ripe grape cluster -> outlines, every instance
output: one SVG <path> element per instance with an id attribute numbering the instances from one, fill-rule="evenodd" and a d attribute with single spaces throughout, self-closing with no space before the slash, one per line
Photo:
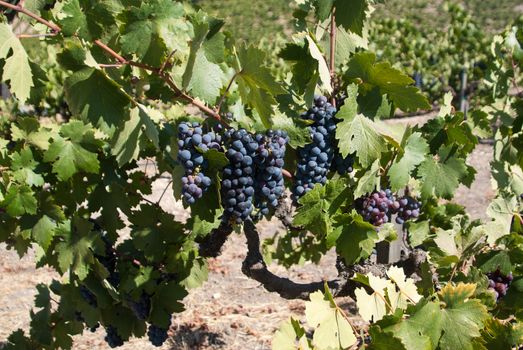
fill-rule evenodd
<path id="1" fill-rule="evenodd" d="M 395 212 L 397 214 L 396 221 L 399 224 L 403 224 L 407 221 L 414 218 L 418 217 L 420 213 L 421 203 L 414 198 L 410 196 L 405 196 L 398 199 L 399 207 Z"/>
<path id="2" fill-rule="evenodd" d="M 168 326 L 167 328 L 163 328 L 153 324 L 149 325 L 147 334 L 150 342 L 153 346 L 160 347 L 167 340 L 168 336 Z"/>
<path id="3" fill-rule="evenodd" d="M 337 173 L 341 175 L 345 175 L 352 172 L 353 170 L 354 162 L 354 158 L 350 155 L 344 158 L 339 152 L 337 152 L 334 157 L 331 168 L 332 171 L 336 171 Z"/>
<path id="4" fill-rule="evenodd" d="M 488 289 L 493 290 L 497 300 L 498 300 L 505 296 L 510 285 L 513 280 L 512 272 L 505 276 L 498 268 L 496 271 L 488 273 L 487 276 L 489 281 L 489 285 Z"/>
<path id="5" fill-rule="evenodd" d="M 327 98 L 323 96 L 319 96 L 314 98 L 314 105 L 306 112 L 301 115 L 302 118 L 313 122 L 309 127 L 312 143 L 306 145 L 298 151 L 298 161 L 293 194 L 296 200 L 311 190 L 315 184 L 325 184 L 327 179 L 327 175 L 332 163 L 334 152 L 336 121 L 334 117 L 336 110 L 331 104 L 327 102 Z"/>
<path id="6" fill-rule="evenodd" d="M 355 200 L 355 207 L 358 213 L 368 222 L 375 226 L 379 226 L 390 221 L 391 214 L 399 207 L 399 203 L 395 199 L 393 193 L 389 188 L 385 190 L 375 191 L 370 194 L 368 194 Z"/>
<path id="7" fill-rule="evenodd" d="M 196 200 L 201 198 L 203 194 L 211 185 L 211 179 L 204 174 L 207 167 L 207 163 L 202 153 L 210 149 L 221 149 L 221 136 L 212 131 L 204 133 L 200 124 L 196 122 L 190 123 L 184 122 L 179 124 L 178 128 L 179 134 L 178 144 L 179 148 L 178 155 L 178 159 L 185 169 L 185 176 L 182 177 L 182 194 L 185 201 L 189 204 L 194 204 Z"/>
<path id="8" fill-rule="evenodd" d="M 115 348 L 123 345 L 124 343 L 122 339 L 118 333 L 116 328 L 112 325 L 108 325 L 106 328 L 106 335 L 104 339 L 111 348 Z"/>
<path id="9" fill-rule="evenodd" d="M 96 296 L 84 285 L 80 285 L 79 290 L 82 297 L 86 302 L 89 305 L 94 308 L 97 308 L 98 305 Z"/>
<path id="10" fill-rule="evenodd" d="M 260 210 L 261 215 L 268 215 L 270 211 L 278 206 L 278 201 L 284 192 L 284 185 L 283 170 L 286 145 L 288 141 L 288 136 L 286 132 L 269 130 L 265 135 L 256 133 L 255 137 L 258 147 L 256 155 L 254 159 L 256 165 L 255 198 L 256 207 Z"/>
<path id="11" fill-rule="evenodd" d="M 150 297 L 147 293 L 143 292 L 138 301 L 131 300 L 129 301 L 129 305 L 131 309 L 137 318 L 141 320 L 145 320 L 148 318 L 150 311 L 151 305 L 151 301 Z"/>
<path id="12" fill-rule="evenodd" d="M 258 144 L 251 134 L 244 129 L 235 130 L 231 128 L 224 133 L 223 137 L 224 143 L 227 148 L 226 156 L 230 163 L 223 169 L 223 178 L 221 186 L 222 192 L 222 202 L 224 210 L 223 221 L 232 221 L 238 223 L 245 221 L 249 217 L 253 210 L 253 199 L 255 191 L 254 186 L 254 159 L 258 148 Z"/>

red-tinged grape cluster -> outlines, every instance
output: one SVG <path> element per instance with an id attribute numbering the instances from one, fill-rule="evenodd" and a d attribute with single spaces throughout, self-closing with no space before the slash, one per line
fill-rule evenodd
<path id="1" fill-rule="evenodd" d="M 302 118 L 313 122 L 309 127 L 310 135 L 313 142 L 298 150 L 298 157 L 297 172 L 295 178 L 295 182 L 293 191 L 294 199 L 297 200 L 312 189 L 317 184 L 325 184 L 327 179 L 327 174 L 331 166 L 334 154 L 334 151 L 336 123 L 334 117 L 336 110 L 327 100 L 326 96 L 320 96 L 314 98 L 314 105 L 306 112 L 301 115 Z"/>
<path id="2" fill-rule="evenodd" d="M 380 226 L 390 221 L 391 214 L 399 207 L 399 203 L 395 199 L 393 193 L 389 188 L 385 190 L 375 191 L 370 194 L 368 194 L 355 200 L 355 207 L 359 214 L 368 222 L 375 226 Z"/>
<path id="3" fill-rule="evenodd" d="M 410 196 L 405 196 L 398 199 L 399 208 L 393 212 L 397 214 L 396 223 L 400 224 L 404 224 L 406 221 L 417 218 L 420 214 L 421 203 L 414 198 Z"/>
<path id="4" fill-rule="evenodd" d="M 185 176 L 182 177 L 182 195 L 187 204 L 193 204 L 202 197 L 204 192 L 211 186 L 211 179 L 204 174 L 207 167 L 207 162 L 202 154 L 211 149 L 221 150 L 221 136 L 212 131 L 204 133 L 203 129 L 199 123 L 195 122 L 191 123 L 184 122 L 179 124 L 178 129 L 179 135 L 178 144 L 179 148 L 178 155 L 178 161 L 182 164 L 185 169 Z"/>
<path id="5" fill-rule="evenodd" d="M 264 216 L 268 215 L 270 211 L 278 206 L 279 200 L 285 190 L 284 185 L 283 170 L 286 145 L 288 141 L 288 136 L 286 132 L 269 130 L 266 135 L 260 134 L 255 134 L 255 139 L 258 144 L 258 150 L 254 159 L 256 167 L 255 186 L 255 201 L 256 207 L 260 210 L 260 214 Z"/>
<path id="6" fill-rule="evenodd" d="M 121 337 L 118 333 L 116 328 L 112 325 L 108 325 L 106 328 L 106 335 L 104 339 L 109 346 L 109 347 L 114 348 L 121 346 L 123 346 L 124 342 Z"/>
<path id="7" fill-rule="evenodd" d="M 168 339 L 168 327 L 166 328 L 160 327 L 156 325 L 152 324 L 148 326 L 148 330 L 147 333 L 150 343 L 155 346 L 158 347 L 162 346 L 164 342 Z"/>
<path id="8" fill-rule="evenodd" d="M 230 222 L 241 223 L 250 217 L 253 210 L 254 190 L 254 160 L 258 148 L 258 144 L 251 134 L 244 129 L 237 130 L 229 129 L 223 135 L 224 143 L 227 149 L 225 153 L 229 163 L 223 170 L 223 179 L 221 184 L 222 196 L 222 202 L 224 209 L 223 220 Z"/>
<path id="9" fill-rule="evenodd" d="M 493 290 L 497 300 L 498 300 L 505 296 L 509 287 L 513 280 L 513 276 L 512 273 L 505 275 L 498 269 L 496 271 L 488 273 L 487 276 L 489 281 L 489 285 L 488 289 Z"/>

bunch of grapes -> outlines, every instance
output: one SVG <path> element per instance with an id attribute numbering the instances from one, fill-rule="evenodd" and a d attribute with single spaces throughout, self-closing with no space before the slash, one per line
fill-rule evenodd
<path id="1" fill-rule="evenodd" d="M 195 122 L 191 123 L 184 122 L 179 124 L 178 128 L 179 134 L 178 147 L 179 145 L 178 159 L 185 169 L 185 176 L 182 177 L 182 193 L 183 197 L 188 204 L 194 204 L 211 185 L 211 179 L 203 174 L 208 165 L 202 153 L 212 149 L 221 150 L 221 136 L 216 134 L 212 131 L 204 134 L 203 130 L 199 123 Z"/>
<path id="2" fill-rule="evenodd" d="M 421 203 L 414 198 L 410 196 L 406 195 L 407 196 L 401 197 L 398 201 L 399 205 L 398 209 L 393 212 L 397 214 L 396 221 L 399 224 L 403 224 L 407 221 L 414 218 L 418 217 L 420 213 Z"/>
<path id="3" fill-rule="evenodd" d="M 358 213 L 368 222 L 375 226 L 379 226 L 390 221 L 391 214 L 399 208 L 399 204 L 395 199 L 394 195 L 390 189 L 375 191 L 355 200 L 355 207 Z"/>
<path id="4" fill-rule="evenodd" d="M 104 339 L 111 348 L 115 348 L 123 345 L 124 343 L 122 339 L 118 333 L 116 328 L 114 326 L 110 325 L 106 327 L 106 335 Z"/>
<path id="5" fill-rule="evenodd" d="M 258 144 L 251 134 L 244 129 L 237 130 L 229 129 L 224 134 L 224 142 L 227 149 L 226 156 L 230 163 L 223 169 L 223 178 L 221 186 L 222 194 L 222 203 L 225 210 L 223 217 L 223 221 L 233 221 L 237 223 L 241 223 L 249 217 L 253 210 L 254 182 L 254 159 L 258 148 Z"/>
<path id="6" fill-rule="evenodd" d="M 354 162 L 354 158 L 350 155 L 344 158 L 339 152 L 337 152 L 334 157 L 331 168 L 332 171 L 336 171 L 337 173 L 341 175 L 345 175 L 352 172 L 353 170 Z"/>
<path id="7" fill-rule="evenodd" d="M 260 209 L 261 215 L 268 215 L 271 208 L 276 208 L 278 205 L 278 200 L 284 192 L 284 185 L 283 170 L 286 145 L 288 141 L 288 137 L 285 132 L 277 130 L 275 131 L 269 130 L 266 135 L 258 134 L 255 137 L 258 147 L 257 153 L 254 159 L 256 166 L 255 196 L 256 207 Z"/>
<path id="8" fill-rule="evenodd" d="M 148 317 L 150 312 L 151 304 L 150 296 L 146 293 L 144 291 L 138 301 L 130 300 L 128 302 L 131 309 L 137 318 L 141 320 L 146 320 Z"/>
<path id="9" fill-rule="evenodd" d="M 489 281 L 489 285 L 488 289 L 493 290 L 497 300 L 498 300 L 505 296 L 510 285 L 513 280 L 513 276 L 511 272 L 507 275 L 502 274 L 498 268 L 496 271 L 488 273 L 487 276 Z"/>
<path id="10" fill-rule="evenodd" d="M 336 123 L 334 117 L 336 110 L 331 104 L 327 102 L 327 98 L 323 96 L 315 97 L 313 107 L 301 115 L 302 119 L 314 121 L 309 127 L 312 142 L 299 150 L 299 156 L 293 192 L 295 201 L 311 190 L 315 184 L 325 184 L 327 178 L 327 174 L 331 166 L 334 154 L 335 137 Z"/>
<path id="11" fill-rule="evenodd" d="M 89 305 L 94 308 L 97 308 L 98 305 L 96 296 L 84 285 L 80 285 L 79 290 L 82 297 L 86 302 Z"/>
<path id="12" fill-rule="evenodd" d="M 106 233 L 102 233 L 101 237 L 105 247 L 105 253 L 102 257 L 102 255 L 95 254 L 95 256 L 100 262 L 109 272 L 108 282 L 114 287 L 117 288 L 120 282 L 120 277 L 119 273 L 116 268 L 117 263 L 117 259 L 116 252 L 114 248 L 112 243 Z"/>
<path id="13" fill-rule="evenodd" d="M 168 328 L 170 327 L 164 328 L 163 328 L 153 324 L 152 324 L 150 325 L 149 325 L 147 334 L 150 342 L 154 346 L 158 347 L 162 346 L 165 341 L 167 340 L 168 336 Z"/>

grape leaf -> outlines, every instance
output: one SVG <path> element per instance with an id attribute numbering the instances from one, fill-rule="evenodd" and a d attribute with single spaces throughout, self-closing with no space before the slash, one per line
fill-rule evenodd
<path id="1" fill-rule="evenodd" d="M 20 183 L 25 183 L 30 186 L 40 187 L 44 185 L 44 179 L 42 175 L 34 172 L 38 164 L 34 159 L 32 151 L 28 148 L 25 148 L 19 151 L 21 152 L 16 152 L 11 155 L 11 169 L 13 172 L 13 178 Z"/>
<path id="2" fill-rule="evenodd" d="M 355 53 L 349 64 L 348 69 L 345 75 L 345 79 L 359 79 L 363 81 L 359 86 L 360 91 L 364 95 L 372 91 L 375 87 L 379 88 L 381 95 L 385 95 L 400 109 L 406 112 L 415 111 L 419 109 L 426 109 L 430 108 L 427 98 L 421 94 L 417 88 L 412 85 L 414 81 L 409 77 L 391 66 L 388 62 L 382 62 L 376 63 L 376 57 L 374 53 L 368 52 Z"/>
<path id="3" fill-rule="evenodd" d="M 82 280 L 86 278 L 90 270 L 90 266 L 94 261 L 93 251 L 96 243 L 100 238 L 97 232 L 92 231 L 92 225 L 89 221 L 75 217 L 59 225 L 56 231 L 56 235 L 61 237 L 63 240 L 56 245 L 56 251 L 60 272 L 63 274 L 69 270 L 76 275 Z"/>
<path id="4" fill-rule="evenodd" d="M 321 85 L 327 93 L 332 93 L 332 88 L 330 71 L 324 56 L 321 52 L 318 46 L 312 38 L 307 34 L 306 39 L 308 43 L 308 47 L 311 57 L 318 62 L 318 71 Z"/>
<path id="5" fill-rule="evenodd" d="M 367 17 L 367 13 L 369 4 L 367 0 L 352 0 L 349 7 L 345 0 L 335 0 L 334 4 L 336 9 L 336 22 L 340 25 L 345 29 L 361 36 L 363 33 L 362 31 Z"/>
<path id="6" fill-rule="evenodd" d="M 427 198 L 433 195 L 447 199 L 451 198 L 459 184 L 459 180 L 463 177 L 467 175 L 467 168 L 465 162 L 461 159 L 454 157 L 449 157 L 446 161 L 442 162 L 432 157 L 427 156 L 423 162 L 418 166 L 418 175 L 421 179 L 422 182 L 421 193 L 424 198 Z"/>
<path id="7" fill-rule="evenodd" d="M 146 148 L 148 139 L 158 148 L 159 146 L 159 133 L 156 126 L 149 116 L 147 108 L 141 105 L 140 106 L 133 108 L 130 113 L 130 118 L 119 131 L 116 137 L 115 137 L 113 146 L 111 150 L 112 154 L 116 156 L 119 166 L 129 163 L 132 160 L 137 160 L 141 149 Z"/>
<path id="8" fill-rule="evenodd" d="M 387 271 L 387 275 L 391 281 L 395 284 L 396 288 L 399 292 L 393 301 L 391 297 L 391 293 L 388 293 L 389 298 L 394 309 L 398 307 L 403 309 L 407 307 L 407 302 L 410 301 L 416 303 L 421 299 L 421 295 L 418 294 L 416 286 L 413 279 L 406 277 L 403 269 L 395 266 L 391 266 Z"/>
<path id="9" fill-rule="evenodd" d="M 523 343 L 523 324 L 519 322 L 515 324 L 508 322 L 505 323 L 496 319 L 488 319 L 485 323 L 485 327 L 482 331 L 482 338 L 477 342 L 481 343 L 477 345 L 478 348 L 482 346 L 489 350 L 506 349 L 511 349 Z"/>
<path id="10" fill-rule="evenodd" d="M 220 94 L 220 90 L 225 82 L 225 76 L 222 70 L 218 64 L 222 59 L 224 50 L 223 39 L 223 35 L 210 32 L 217 30 L 212 26 L 214 18 L 208 18 L 201 10 L 192 17 L 195 34 L 191 41 L 190 53 L 183 77 L 183 87 L 188 91 L 192 91 L 195 96 L 201 98 L 204 102 L 214 103 Z M 213 45 L 205 44 L 212 41 Z"/>
<path id="11" fill-rule="evenodd" d="M 43 150 L 47 150 L 49 146 L 49 139 L 55 135 L 50 131 L 40 126 L 40 123 L 35 118 L 25 117 L 17 118 L 17 124 L 11 124 L 11 133 L 13 141 L 21 141 L 26 142 L 39 148 Z"/>
<path id="12" fill-rule="evenodd" d="M 156 66 L 161 65 L 161 58 L 166 55 L 170 51 L 180 49 L 180 46 L 172 47 L 172 38 L 175 34 L 179 34 L 181 38 L 185 39 L 186 30 L 185 25 L 182 20 L 184 13 L 183 4 L 166 0 L 154 0 L 145 2 L 138 2 L 139 6 L 130 6 L 127 12 L 122 15 L 125 24 L 121 40 L 122 49 L 125 53 L 132 54 L 136 54 L 143 62 Z"/>
<path id="13" fill-rule="evenodd" d="M 391 286 L 391 282 L 385 279 L 380 278 L 368 273 L 369 286 L 373 289 L 370 295 L 364 288 L 358 288 L 355 290 L 356 302 L 359 313 L 363 319 L 369 322 L 376 322 L 382 319 L 387 313 L 387 306 L 385 296 L 386 289 Z"/>
<path id="14" fill-rule="evenodd" d="M 36 242 L 45 250 L 47 250 L 54 236 L 56 227 L 57 227 L 56 223 L 49 218 L 48 216 L 44 215 L 39 220 L 32 229 L 32 235 Z"/>
<path id="15" fill-rule="evenodd" d="M 294 225 L 303 227 L 303 228 L 320 235 L 328 235 L 332 229 L 332 225 L 330 217 L 338 209 L 339 205 L 336 201 L 344 192 L 347 188 L 345 179 L 329 180 L 325 186 L 316 185 L 314 189 L 298 200 L 301 205 L 296 214 L 293 221 Z"/>
<path id="16" fill-rule="evenodd" d="M 7 212 L 10 216 L 15 217 L 20 216 L 24 214 L 36 214 L 37 210 L 37 201 L 34 193 L 29 186 L 25 185 L 11 185 L 8 189 L 3 201 L 2 207 L 5 207 Z"/>
<path id="17" fill-rule="evenodd" d="M 16 36 L 11 30 L 10 26 L 6 23 L 0 23 L 0 59 L 6 59 L 3 68 L 2 81 L 6 82 L 10 81 L 10 91 L 17 97 L 21 104 L 23 104 L 29 99 L 31 89 L 34 85 L 32 73 L 27 54 L 19 39 Z M 12 55 L 8 56 L 11 51 Z"/>
<path id="18" fill-rule="evenodd" d="M 283 94 L 285 91 L 274 79 L 271 74 L 269 69 L 264 66 L 265 53 L 261 50 L 252 46 L 242 46 L 238 49 L 237 58 L 237 82 L 239 87 L 239 91 L 243 102 L 252 106 L 258 113 L 265 127 L 269 128 L 273 125 L 271 118 L 273 110 L 272 106 L 276 104 L 275 95 Z"/>
<path id="19" fill-rule="evenodd" d="M 120 86 L 103 72 L 92 68 L 85 68 L 76 72 L 65 80 L 64 88 L 67 102 L 73 113 L 82 117 L 94 125 L 99 127 L 108 134 L 113 134 L 115 126 L 121 125 L 129 117 L 125 111 L 126 107 L 130 104 L 130 97 L 122 91 Z"/>
<path id="20" fill-rule="evenodd" d="M 85 40 L 91 41 L 100 38 L 104 32 L 104 30 L 114 24 L 114 18 L 107 7 L 107 1 L 100 1 L 95 3 L 84 0 L 69 0 L 64 3 L 61 13 L 64 17 L 59 20 L 63 33 L 68 36 L 77 36 Z"/>
<path id="21" fill-rule="evenodd" d="M 370 256 L 375 245 L 379 238 L 374 226 L 367 222 L 359 215 L 354 213 L 348 214 L 344 214 L 336 217 L 336 230 L 327 237 L 327 241 L 331 247 L 335 241 L 337 253 L 344 259 L 346 264 L 353 264 Z"/>
<path id="22" fill-rule="evenodd" d="M 344 349 L 351 347 L 358 341 L 351 326 L 344 316 L 330 298 L 319 291 L 310 294 L 310 302 L 306 303 L 305 315 L 308 323 L 311 327 L 315 328 L 312 343 L 315 349 L 322 350 L 339 348 Z"/>
<path id="23" fill-rule="evenodd" d="M 272 350 L 312 350 L 312 345 L 307 338 L 305 334 L 305 330 L 298 321 L 291 317 L 290 319 L 282 323 L 280 327 L 273 337 L 272 342 Z"/>
<path id="24" fill-rule="evenodd" d="M 58 178 L 64 182 L 80 171 L 84 171 L 90 173 L 98 173 L 100 165 L 96 153 L 91 152 L 84 148 L 82 144 L 83 140 L 91 142 L 93 137 L 92 129 L 85 125 L 80 121 L 75 121 L 63 125 L 61 129 L 61 133 L 63 137 L 56 138 L 51 144 L 49 148 L 44 154 L 44 161 L 49 162 L 53 162 L 53 172 L 57 174 Z"/>
<path id="25" fill-rule="evenodd" d="M 403 144 L 404 150 L 402 157 L 391 166 L 388 173 L 390 180 L 391 190 L 396 191 L 406 186 L 409 181 L 411 172 L 424 160 L 429 148 L 426 141 L 418 131 L 409 136 L 404 145 Z"/>
<path id="26" fill-rule="evenodd" d="M 478 299 L 471 299 L 474 295 L 476 287 L 472 284 L 467 284 L 459 283 L 456 287 L 449 283 L 438 293 L 440 299 L 444 304 L 442 311 L 442 333 L 439 345 L 442 349 L 459 349 L 470 350 L 474 349 L 472 339 L 481 336 L 480 331 L 483 327 L 484 322 L 488 316 L 487 309 Z"/>

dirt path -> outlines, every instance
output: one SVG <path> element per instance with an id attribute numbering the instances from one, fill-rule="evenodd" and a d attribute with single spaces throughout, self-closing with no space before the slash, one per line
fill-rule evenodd
<path id="1" fill-rule="evenodd" d="M 187 311 L 174 316 L 169 341 L 160 349 L 211 349 L 254 350 L 269 349 L 272 335 L 282 321 L 286 320 L 291 313 L 303 317 L 304 301 L 286 301 L 275 294 L 266 292 L 258 283 L 245 277 L 241 272 L 241 263 L 246 253 L 245 242 L 242 236 L 234 234 L 226 244 L 221 257 L 209 260 L 210 268 L 209 279 L 202 288 L 192 291 L 185 301 Z M 15 252 L 6 250 L 4 245 L 0 245 L 0 342 L 6 339 L 11 332 L 19 328 L 29 329 L 29 311 L 33 304 L 35 285 L 39 283 L 47 283 L 59 276 L 50 269 L 34 269 L 34 251 L 30 253 L 20 260 Z M 457 202 L 466 206 L 474 218 L 484 218 L 486 207 L 494 194 L 491 189 L 489 163 L 492 158 L 492 148 L 486 145 L 479 145 L 469 159 L 469 163 L 478 170 L 476 180 L 470 189 L 461 186 L 456 197 Z M 278 266 L 270 266 L 273 272 L 303 281 L 314 281 L 336 277 L 335 254 L 331 252 L 324 257 L 319 265 L 307 264 L 301 267 L 294 267 L 288 271 Z M 94 333 L 87 332 L 83 335 L 75 337 L 74 349 L 109 349 L 103 340 L 104 331 L 100 329 Z M 165 209 L 181 218 L 188 215 L 179 204 L 169 202 L 167 193 L 163 205 Z M 120 349 L 156 349 L 145 340 L 133 339 Z M 261 224 L 262 235 L 267 236 L 282 228 L 276 222 L 265 222 Z M 155 183 L 153 198 L 158 197 L 170 179 L 164 178 Z M 427 117 L 415 117 L 407 122 L 412 123 L 423 122 Z M 343 305 L 347 306 L 351 303 L 347 299 L 338 301 Z"/>

